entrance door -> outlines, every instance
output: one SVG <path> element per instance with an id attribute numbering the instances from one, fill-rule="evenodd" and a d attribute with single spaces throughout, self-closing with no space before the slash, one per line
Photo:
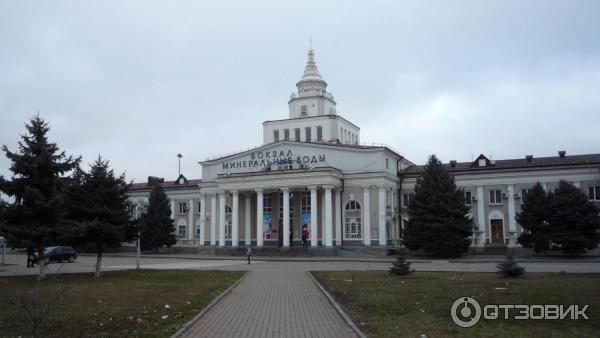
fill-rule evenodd
<path id="1" fill-rule="evenodd" d="M 490 219 L 491 225 L 491 237 L 492 243 L 497 244 L 504 244 L 503 222 L 503 220 L 501 219 L 492 219 L 491 221 Z"/>

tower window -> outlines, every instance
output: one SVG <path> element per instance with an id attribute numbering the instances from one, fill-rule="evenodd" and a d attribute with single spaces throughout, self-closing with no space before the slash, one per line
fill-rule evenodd
<path id="1" fill-rule="evenodd" d="M 306 142 L 310 142 L 311 140 L 311 127 L 305 127 L 305 132 Z"/>
<path id="2" fill-rule="evenodd" d="M 317 126 L 317 141 L 322 141 L 322 128 L 321 126 Z"/>
<path id="3" fill-rule="evenodd" d="M 289 140 L 290 136 L 290 132 L 289 129 L 284 129 L 284 138 L 285 140 Z"/>
<path id="4" fill-rule="evenodd" d="M 275 130 L 273 131 L 274 135 L 273 133 L 274 137 L 274 142 L 278 142 L 279 140 L 279 130 Z"/>
<path id="5" fill-rule="evenodd" d="M 301 108 L 301 116 L 306 116 L 308 115 L 307 111 L 307 107 L 306 105 L 302 105 Z"/>

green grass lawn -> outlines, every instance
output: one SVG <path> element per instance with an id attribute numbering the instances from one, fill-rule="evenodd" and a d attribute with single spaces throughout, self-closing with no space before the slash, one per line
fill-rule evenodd
<path id="1" fill-rule="evenodd" d="M 35 277 L 0 277 L 0 336 L 32 335 L 31 315 L 26 315 L 26 309 L 31 311 L 35 302 L 31 299 L 38 298 L 41 310 L 47 304 L 51 304 L 50 314 L 38 334 L 60 336 L 153 336 L 168 337 L 198 313 L 211 301 L 242 276 L 244 272 L 163 270 L 108 272 L 100 278 L 95 278 L 89 274 L 78 274 L 54 276 L 42 281 L 40 285 L 40 296 L 35 298 L 36 284 Z M 16 304 L 24 296 L 26 306 Z"/>
<path id="2" fill-rule="evenodd" d="M 382 271 L 374 272 L 364 271 L 320 272 L 311 272 L 340 304 L 361 330 L 369 336 L 382 337 L 457 337 L 600 337 L 600 275 L 529 273 L 520 278 L 505 280 L 492 273 L 458 273 L 418 272 L 402 277 Z M 482 305 L 489 304 L 590 304 L 586 313 L 590 320 L 482 320 L 472 328 L 462 328 L 454 324 L 451 318 L 450 309 L 453 302 L 461 296 L 472 296 Z"/>

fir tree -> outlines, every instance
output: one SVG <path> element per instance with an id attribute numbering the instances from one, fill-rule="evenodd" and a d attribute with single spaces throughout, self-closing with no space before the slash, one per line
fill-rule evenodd
<path id="1" fill-rule="evenodd" d="M 561 180 L 557 189 L 553 192 L 546 193 L 538 182 L 524 197 L 524 203 L 521 210 L 516 217 L 517 222 L 523 227 L 524 231 L 518 238 L 518 242 L 525 247 L 532 247 L 535 252 L 542 252 L 551 249 L 558 249 L 569 255 L 578 255 L 597 247 L 600 240 L 600 218 L 598 209 L 579 188 L 568 182 Z"/>
<path id="2" fill-rule="evenodd" d="M 77 233 L 72 235 L 82 244 L 94 244 L 97 254 L 95 276 L 100 277 L 102 257 L 104 252 L 108 248 L 119 247 L 123 241 L 128 240 L 127 236 L 130 223 L 130 217 L 127 210 L 128 204 L 126 192 L 128 188 L 124 174 L 117 177 L 109 166 L 109 162 L 99 157 L 90 167 L 89 173 L 78 170 L 68 192 L 68 215 Z"/>
<path id="3" fill-rule="evenodd" d="M 423 249 L 427 253 L 438 255 L 457 255 L 468 251 L 474 226 L 473 222 L 469 215 L 469 207 L 465 205 L 463 190 L 457 188 L 453 177 L 445 169 L 436 156 L 432 154 L 421 177 L 417 179 L 414 191 L 414 196 L 410 201 L 408 210 L 409 221 L 404 234 L 404 245 L 411 250 Z"/>
<path id="4" fill-rule="evenodd" d="M 174 222 L 171 216 L 171 212 L 170 203 L 166 194 L 160 185 L 156 185 L 150 195 L 147 213 L 143 216 L 140 223 L 141 229 L 141 241 L 142 249 L 147 250 L 157 250 L 164 245 L 168 247 L 176 243 Z"/>
<path id="5" fill-rule="evenodd" d="M 414 270 L 410 268 L 411 264 L 410 262 L 406 261 L 405 255 L 400 253 L 397 257 L 396 262 L 393 263 L 392 266 L 389 271 L 393 274 L 400 275 L 406 275 L 410 273 L 414 272 Z"/>
<path id="6" fill-rule="evenodd" d="M 43 256 L 45 245 L 56 237 L 65 213 L 64 194 L 67 179 L 65 175 L 78 167 L 80 158 L 67 157 L 64 152 L 60 152 L 57 145 L 48 141 L 47 134 L 49 130 L 48 124 L 39 115 L 32 118 L 26 126 L 27 133 L 21 136 L 18 152 L 11 152 L 5 144 L 2 149 L 6 156 L 11 162 L 10 170 L 13 174 L 12 180 L 7 180 L 0 176 L 0 190 L 13 198 L 13 202 L 7 206 L 5 213 L 5 221 L 4 230 L 13 237 L 22 241 L 28 241 L 35 244 L 39 257 Z M 44 264 L 40 264 L 40 277 L 44 277 Z"/>
<path id="7" fill-rule="evenodd" d="M 570 255 L 577 255 L 582 254 L 591 249 L 597 248 L 600 240 L 600 221 L 599 210 L 594 203 L 590 202 L 584 192 L 567 181 L 561 180 L 557 189 L 550 195 L 548 206 L 550 215 L 548 220 L 551 229 L 550 240 L 552 247 L 562 249 L 563 252 Z"/>
<path id="8" fill-rule="evenodd" d="M 528 191 L 528 193 L 522 196 L 523 203 L 521 207 L 521 211 L 515 216 L 516 220 L 522 227 L 523 231 L 516 241 L 524 247 L 533 248 L 535 252 L 545 251 L 549 249 L 550 242 L 550 226 L 548 221 L 549 217 L 548 200 L 548 195 L 540 183 L 538 182 L 535 186 Z"/>
<path id="9" fill-rule="evenodd" d="M 506 255 L 506 260 L 498 264 L 497 265 L 497 273 L 504 278 L 513 278 L 521 276 L 525 271 L 524 267 L 519 266 L 517 262 L 514 259 L 513 254 Z"/>

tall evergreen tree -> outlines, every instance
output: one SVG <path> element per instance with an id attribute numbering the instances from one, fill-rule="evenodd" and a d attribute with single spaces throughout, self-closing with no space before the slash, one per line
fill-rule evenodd
<path id="1" fill-rule="evenodd" d="M 567 181 L 561 180 L 557 189 L 550 195 L 548 207 L 550 211 L 549 221 L 551 229 L 550 240 L 553 247 L 561 248 L 564 253 L 571 255 L 577 255 L 582 254 L 591 249 L 597 248 L 600 240 L 600 221 L 599 210 L 594 203 L 590 202 L 584 192 Z"/>
<path id="2" fill-rule="evenodd" d="M 79 242 L 85 244 L 94 244 L 97 256 L 95 276 L 100 278 L 102 257 L 107 248 L 119 247 L 123 241 L 128 240 L 127 236 L 130 223 L 130 217 L 127 209 L 128 205 L 127 194 L 128 185 L 125 180 L 125 175 L 115 176 L 114 171 L 109 168 L 109 162 L 99 157 L 90 167 L 89 172 L 78 171 L 74 176 L 74 180 L 68 191 L 68 216 L 78 233 L 74 236 L 79 238 Z"/>
<path id="3" fill-rule="evenodd" d="M 64 194 L 67 179 L 65 175 L 78 167 L 80 158 L 67 157 L 65 152 L 60 152 L 57 145 L 48 141 L 49 124 L 38 115 L 30 119 L 26 127 L 27 133 L 21 136 L 18 152 L 11 152 L 6 145 L 1 148 L 11 163 L 10 169 L 13 174 L 12 180 L 7 180 L 0 176 L 0 190 L 15 200 L 7 206 L 4 230 L 16 238 L 29 241 L 35 243 L 39 256 L 43 256 L 45 245 L 55 237 L 65 213 Z M 40 277 L 44 276 L 44 264 L 40 264 Z"/>
<path id="4" fill-rule="evenodd" d="M 570 255 L 578 255 L 597 247 L 600 241 L 600 218 L 598 208 L 587 197 L 583 191 L 567 181 L 561 180 L 557 189 L 552 192 L 546 193 L 539 183 L 524 196 L 524 203 L 521 210 L 516 217 L 517 222 L 523 227 L 524 231 L 518 238 L 518 242 L 525 247 L 532 247 L 536 253 L 552 249 L 559 249 Z"/>
<path id="5" fill-rule="evenodd" d="M 548 200 L 548 195 L 540 183 L 538 182 L 527 193 L 522 196 L 523 203 L 521 207 L 521 211 L 517 213 L 515 219 L 522 227 L 523 231 L 516 241 L 524 247 L 533 248 L 535 252 L 545 251 L 549 249 L 550 242 L 550 225 L 548 221 L 549 217 Z"/>
<path id="6" fill-rule="evenodd" d="M 428 253 L 438 255 L 457 255 L 467 251 L 471 242 L 470 236 L 472 235 L 474 224 L 469 215 L 469 207 L 464 204 L 464 192 L 456 187 L 454 177 L 449 174 L 434 154 L 429 159 L 422 176 L 417 179 L 414 191 L 414 196 L 410 201 L 408 210 L 409 220 L 404 235 L 404 243 L 408 249 L 413 250 L 422 249 Z"/>
<path id="7" fill-rule="evenodd" d="M 140 224 L 141 228 L 141 245 L 143 250 L 156 250 L 165 245 L 168 247 L 176 243 L 174 220 L 171 217 L 171 212 L 170 203 L 164 190 L 160 185 L 156 185 L 153 189 L 150 195 L 148 209 L 146 214 L 142 216 Z"/>

